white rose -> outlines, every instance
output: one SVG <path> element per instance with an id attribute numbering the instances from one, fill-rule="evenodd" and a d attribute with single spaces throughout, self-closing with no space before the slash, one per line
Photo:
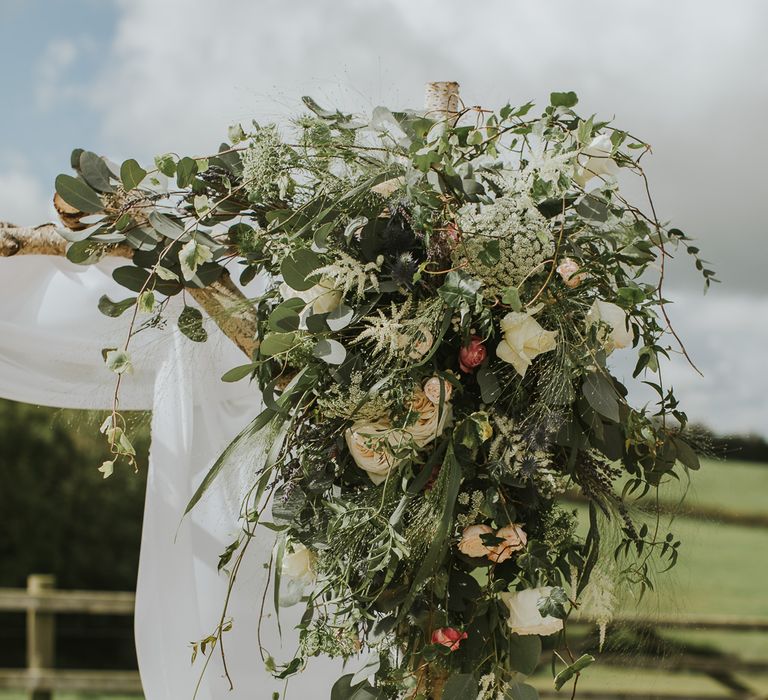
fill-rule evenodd
<path id="1" fill-rule="evenodd" d="M 410 434 L 414 442 L 420 447 L 424 447 L 441 434 L 451 411 L 451 407 L 447 400 L 443 403 L 442 410 L 440 406 L 432 402 L 422 389 L 417 389 L 411 404 L 411 410 L 417 413 L 417 418 L 415 423 L 405 428 L 406 432 Z"/>
<path id="2" fill-rule="evenodd" d="M 357 466 L 367 473 L 372 482 L 377 485 L 384 482 L 392 469 L 397 465 L 393 452 L 405 438 L 402 431 L 395 430 L 387 423 L 383 421 L 358 421 L 345 431 L 345 439 L 351 455 Z"/>
<path id="3" fill-rule="evenodd" d="M 279 288 L 279 292 L 284 300 L 292 298 L 300 298 L 314 314 L 328 313 L 336 309 L 340 304 L 342 297 L 342 293 L 335 288 L 333 281 L 327 278 L 323 278 L 309 290 L 299 291 L 293 289 L 285 283 L 282 283 Z"/>
<path id="4" fill-rule="evenodd" d="M 601 322 L 609 326 L 610 331 L 600 336 L 606 352 L 610 354 L 613 350 L 629 347 L 634 343 L 634 332 L 632 327 L 628 325 L 626 312 L 615 304 L 596 299 L 586 316 L 586 323 L 588 328 L 596 323 Z"/>
<path id="5" fill-rule="evenodd" d="M 532 361 L 538 354 L 554 350 L 556 346 L 557 331 L 545 331 L 532 315 L 541 308 L 541 306 L 529 313 L 521 312 L 510 312 L 501 321 L 501 329 L 504 337 L 497 347 L 496 352 L 497 356 L 504 361 L 510 363 L 523 378 Z"/>
<path id="6" fill-rule="evenodd" d="M 550 586 L 511 592 L 502 592 L 499 597 L 509 610 L 509 615 L 507 623 L 512 632 L 521 635 L 538 635 L 547 636 L 560 631 L 563 627 L 563 620 L 550 616 L 542 617 L 537 606 L 539 600 L 548 596 L 552 590 Z"/>
<path id="7" fill-rule="evenodd" d="M 300 543 L 294 543 L 287 546 L 283 557 L 281 571 L 281 584 L 280 603 L 281 607 L 287 607 L 297 604 L 305 594 L 306 588 L 314 584 L 316 577 L 315 567 L 316 555 L 304 545 Z"/>
<path id="8" fill-rule="evenodd" d="M 581 151 L 582 156 L 586 156 L 586 160 L 577 170 L 573 180 L 582 187 L 594 177 L 598 176 L 615 175 L 619 169 L 612 157 L 613 145 L 608 134 L 600 134 L 594 138 L 588 146 Z"/>

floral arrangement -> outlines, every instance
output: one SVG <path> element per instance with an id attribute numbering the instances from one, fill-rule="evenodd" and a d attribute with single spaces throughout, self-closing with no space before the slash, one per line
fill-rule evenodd
<path id="1" fill-rule="evenodd" d="M 607 585 L 651 586 L 653 571 L 675 565 L 679 543 L 673 536 L 633 522 L 629 501 L 676 470 L 699 468 L 676 397 L 662 382 L 658 360 L 671 354 L 663 288 L 665 261 L 676 249 L 690 253 L 708 285 L 714 277 L 684 233 L 660 224 L 648 195 L 647 212 L 625 199 L 618 180 L 635 176 L 650 193 L 640 161 L 650 146 L 610 123 L 577 115 L 574 93 L 553 93 L 541 116 L 530 116 L 533 105 L 429 114 L 376 109 L 366 121 L 304 101 L 309 110 L 282 131 L 275 126 L 232 127 L 229 142 L 209 157 L 158 156 L 151 171 L 130 160 L 118 167 L 84 150 L 72 153 L 77 177 L 58 176 L 57 205 L 70 230 L 69 259 L 86 264 L 119 249 L 131 259 L 113 277 L 135 294 L 121 302 L 103 298 L 99 307 L 110 316 L 133 310 L 131 333 L 166 322 L 171 296 L 213 288 L 235 271 L 243 285 L 260 275 L 266 282 L 264 293 L 220 309 L 220 326 L 247 317 L 255 324 L 243 342 L 249 361 L 224 375 L 223 381 L 251 380 L 262 393 L 265 407 L 215 464 L 189 505 L 193 507 L 227 461 L 251 451 L 247 467 L 259 467 L 242 511 L 242 534 L 223 552 L 219 566 L 234 579 L 256 525 L 266 524 L 279 534 L 270 567 L 275 606 L 304 605 L 298 654 L 283 665 L 264 652 L 266 665 L 281 679 L 301 671 L 308 656 L 368 658 L 334 685 L 333 699 L 530 699 L 538 695 L 524 680 L 538 665 L 544 637 L 554 650 L 553 675 L 556 689 L 577 678 L 594 657 L 573 657 L 564 637 L 569 618 L 589 593 L 610 597 Z M 655 407 L 633 408 L 607 360 L 620 349 L 636 354 L 636 370 L 659 395 Z M 107 476 L 118 459 L 135 459 L 117 407 L 103 427 L 115 458 L 101 467 Z M 176 323 L 193 342 L 207 339 L 200 309 L 185 305 Z M 576 534 L 577 512 L 564 506 L 563 495 L 577 491 L 587 502 L 586 536 Z M 128 337 L 125 347 L 104 349 L 105 361 L 121 378 L 131 365 Z M 194 650 L 208 652 L 230 625 L 223 623 Z M 621 576 L 610 585 L 602 567 L 614 558 Z M 600 542 L 606 526 L 617 533 L 608 551 Z"/>

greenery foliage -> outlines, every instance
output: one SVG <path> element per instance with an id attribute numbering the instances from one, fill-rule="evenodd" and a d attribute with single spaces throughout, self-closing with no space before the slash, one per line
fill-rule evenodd
<path id="1" fill-rule="evenodd" d="M 574 93 L 553 93 L 549 107 L 533 118 L 531 104 L 491 111 L 474 108 L 446 117 L 377 108 L 369 121 L 321 108 L 312 99 L 286 136 L 274 126 L 230 129 L 231 143 L 204 157 L 162 155 L 149 172 L 131 160 L 114 167 L 83 150 L 72 154 L 77 177 L 59 176 L 56 191 L 91 226 L 73 235 L 68 258 L 87 265 L 118 244 L 132 248 L 132 263 L 115 270 L 115 279 L 136 295 L 122 301 L 102 300 L 104 313 L 133 312 L 132 334 L 166 321 L 170 297 L 219 281 L 227 268 L 238 271 L 241 284 L 263 275 L 266 293 L 246 302 L 258 315 L 258 351 L 222 379 L 255 381 L 266 408 L 236 440 L 236 446 L 270 444 L 243 509 L 242 535 L 222 555 L 220 564 L 233 578 L 258 523 L 280 533 L 270 569 L 276 606 L 304 602 L 299 654 L 281 667 L 262 649 L 268 667 L 281 679 L 301 670 L 307 656 L 371 654 L 361 670 L 338 680 L 331 698 L 534 698 L 534 688 L 524 683 L 542 650 L 539 635 L 559 634 L 555 687 L 577 678 L 593 657 L 569 658 L 564 629 L 599 563 L 613 556 L 624 585 L 652 588 L 654 570 L 674 566 L 680 542 L 657 526 L 633 523 L 627 504 L 673 474 L 700 466 L 686 433 L 687 418 L 659 373 L 659 357 L 669 357 L 676 337 L 666 318 L 663 284 L 666 258 L 678 249 L 690 254 L 708 286 L 715 276 L 682 231 L 660 224 L 649 196 L 642 209 L 624 198 L 616 177 L 621 170 L 650 191 L 640 162 L 650 146 L 606 122 L 576 115 Z M 627 404 L 627 388 L 609 371 L 608 356 L 621 348 L 636 353 L 636 373 L 658 393 L 657 405 L 639 409 Z M 574 517 L 557 503 L 567 485 L 578 487 L 589 500 L 588 535 L 576 536 Z M 104 427 L 115 459 L 135 460 L 122 418 L 116 409 Z M 177 327 L 194 342 L 206 340 L 200 313 L 185 304 Z M 130 370 L 129 337 L 123 349 L 105 349 L 105 361 L 119 376 Z M 225 451 L 190 503 L 192 508 L 230 456 Z M 606 552 L 599 533 L 607 520 L 619 537 Z M 223 622 L 195 651 L 207 652 L 228 627 Z M 614 483 L 629 474 L 622 493 Z"/>

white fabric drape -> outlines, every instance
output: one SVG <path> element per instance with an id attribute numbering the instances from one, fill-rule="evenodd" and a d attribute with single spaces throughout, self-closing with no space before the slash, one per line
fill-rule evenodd
<path id="1" fill-rule="evenodd" d="M 218 379 L 224 371 L 244 361 L 232 343 L 208 322 L 209 342 L 193 344 L 169 324 L 169 328 L 144 330 L 133 341 L 131 352 L 135 371 L 125 377 L 120 394 L 121 409 L 153 410 L 152 435 L 138 579 L 135 624 L 137 651 L 144 692 L 147 700 L 184 700 L 193 696 L 202 665 L 201 657 L 192 667 L 189 644 L 213 632 L 220 617 L 227 584 L 227 575 L 217 573 L 218 556 L 235 537 L 242 495 L 250 477 L 248 459 L 231 466 L 188 517 L 181 519 L 187 502 L 214 459 L 261 408 L 257 390 L 246 381 L 227 385 Z M 105 293 L 116 301 L 129 295 L 111 280 L 112 260 L 82 268 L 59 258 L 31 256 L 0 260 L 0 397 L 29 403 L 66 408 L 111 409 L 115 376 L 104 367 L 100 348 L 120 346 L 125 337 L 129 314 L 114 320 L 97 311 L 97 300 Z M 266 529 L 251 546 L 238 578 L 229 612 L 234 628 L 224 636 L 227 663 L 236 688 L 229 692 L 217 651 L 203 679 L 197 696 L 202 700 L 271 698 L 271 693 L 284 687 L 264 670 L 256 637 L 260 604 L 273 537 Z M 327 698 L 329 687 L 339 671 L 335 664 L 317 662 L 289 685 L 288 697 Z M 284 634 L 282 653 L 271 616 L 261 638 L 279 663 L 289 658 L 296 646 L 290 630 L 300 610 L 281 611 Z"/>

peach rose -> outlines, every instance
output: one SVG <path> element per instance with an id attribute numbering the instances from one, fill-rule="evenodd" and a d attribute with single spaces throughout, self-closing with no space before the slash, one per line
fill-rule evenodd
<path id="1" fill-rule="evenodd" d="M 441 434 L 450 413 L 450 405 L 447 401 L 443 403 L 442 408 L 434 403 L 430 399 L 422 389 L 417 389 L 411 402 L 411 410 L 417 414 L 416 422 L 405 428 L 406 432 L 412 436 L 414 443 L 420 447 L 424 447 Z"/>
<path id="2" fill-rule="evenodd" d="M 367 473 L 372 482 L 377 485 L 383 483 L 396 464 L 393 451 L 405 438 L 402 431 L 393 429 L 386 421 L 358 421 L 345 431 L 345 439 L 351 455 L 357 466 Z"/>
<path id="3" fill-rule="evenodd" d="M 587 276 L 583 273 L 576 274 L 580 268 L 579 264 L 571 258 L 566 258 L 557 266 L 556 270 L 561 277 L 565 285 L 571 288 L 576 288 L 583 282 L 586 277 Z"/>
<path id="4" fill-rule="evenodd" d="M 457 549 L 468 556 L 476 558 L 488 556 L 491 551 L 489 547 L 485 545 L 480 536 L 486 534 L 493 534 L 493 529 L 487 525 L 481 524 L 476 524 L 464 528 L 460 542 Z"/>
<path id="5" fill-rule="evenodd" d="M 504 541 L 491 547 L 487 557 L 497 564 L 505 561 L 511 557 L 513 553 L 520 551 L 525 548 L 527 541 L 527 536 L 520 525 L 516 524 L 511 524 L 497 531 L 496 536 Z"/>
<path id="6" fill-rule="evenodd" d="M 432 377 L 424 384 L 423 391 L 427 398 L 434 404 L 439 404 L 441 397 L 441 384 L 443 388 L 443 398 L 444 402 L 450 401 L 453 389 L 453 385 L 449 382 L 438 377 Z"/>

